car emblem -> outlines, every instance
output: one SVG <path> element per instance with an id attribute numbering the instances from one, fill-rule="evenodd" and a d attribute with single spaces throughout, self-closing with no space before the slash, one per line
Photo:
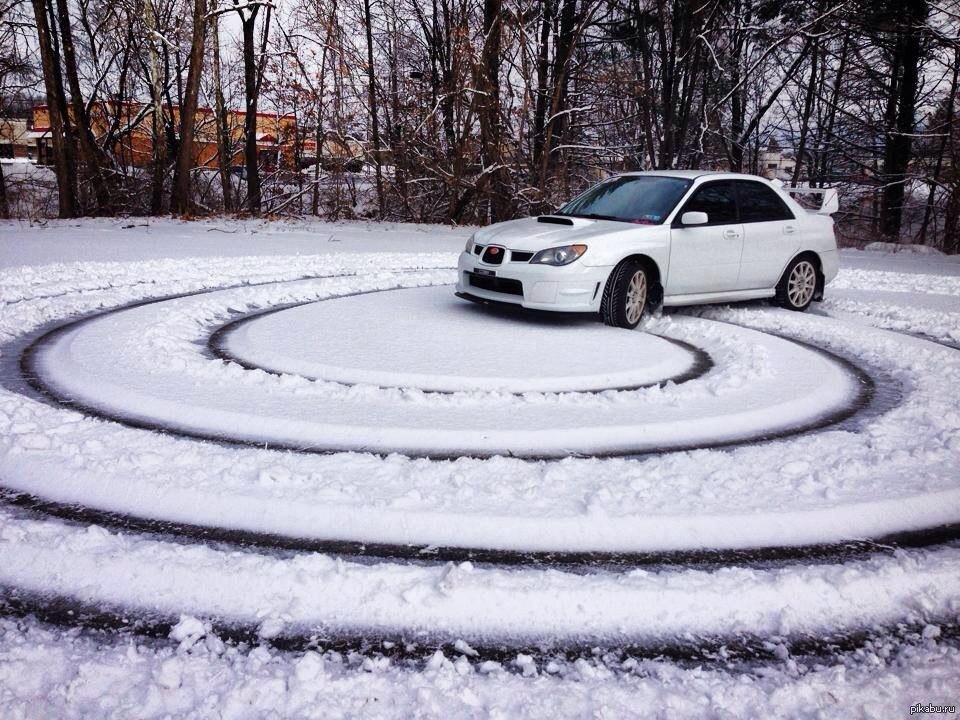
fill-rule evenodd
<path id="1" fill-rule="evenodd" d="M 495 255 L 499 254 L 500 250 L 499 248 L 495 247 L 491 247 L 490 249 L 490 253 L 491 255 Z"/>

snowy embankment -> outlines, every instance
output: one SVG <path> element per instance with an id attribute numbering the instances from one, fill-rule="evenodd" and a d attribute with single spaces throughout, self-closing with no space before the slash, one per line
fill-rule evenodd
<path id="1" fill-rule="evenodd" d="M 60 716 L 206 715 L 215 710 L 309 716 L 322 692 L 324 706 L 345 713 L 378 696 L 382 715 L 582 715 L 602 705 L 614 714 L 743 715 L 764 706 L 795 714 L 945 701 L 958 679 L 952 638 L 960 611 L 960 546 L 943 540 L 943 526 L 960 524 L 960 351 L 960 276 L 898 265 L 843 270 L 817 314 L 797 315 L 758 304 L 664 313 L 635 334 L 574 320 L 486 312 L 450 297 L 451 252 L 421 253 L 433 242 L 456 249 L 466 233 L 434 228 L 327 226 L 349 252 L 333 253 L 318 226 L 155 223 L 145 230 L 100 222 L 81 226 L 62 252 L 91 257 L 97 234 L 129 261 L 30 265 L 31 242 L 43 259 L 62 228 L 1 230 L 22 266 L 0 271 L 0 484 L 9 492 L 0 511 L 0 591 L 9 601 L 102 609 L 123 617 L 173 624 L 174 646 L 90 637 L 29 622 L 0 621 L 0 701 L 17 717 L 43 707 Z M 648 656 L 668 647 L 710 647 L 721 669 L 729 645 L 782 658 L 765 671 L 693 670 L 615 654 L 624 645 Z M 605 553 L 624 562 L 592 568 L 437 561 L 455 549 L 517 554 Z M 278 651 L 225 646 L 215 633 L 236 628 L 269 639 L 351 643 L 365 655 Z M 917 636 L 882 639 L 818 665 L 790 657 L 810 643 L 892 633 L 898 626 Z M 375 653 L 410 642 L 457 649 L 414 668 Z M 827 548 L 820 560 L 740 563 L 734 549 L 776 553 L 810 544 Z M 832 544 L 905 533 L 928 547 L 894 550 L 862 546 L 854 557 Z M 151 237 L 169 235 L 173 255 L 195 244 L 200 258 L 143 259 Z M 576 645 L 614 653 L 570 662 L 551 657 L 549 649 Z M 251 227 L 267 245 L 262 256 L 229 256 L 251 243 Z M 708 564 L 686 566 L 677 552 L 718 552 Z M 239 235 L 229 252 L 218 253 L 220 228 Z M 203 543 L 206 532 L 244 542 Z M 324 254 L 292 255 L 321 245 Z M 350 556 L 370 545 L 373 557 Z"/>

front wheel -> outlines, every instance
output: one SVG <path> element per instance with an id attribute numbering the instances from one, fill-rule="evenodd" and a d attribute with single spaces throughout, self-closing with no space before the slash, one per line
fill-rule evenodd
<path id="1" fill-rule="evenodd" d="M 776 296 L 777 305 L 791 310 L 800 311 L 806 310 L 812 301 L 816 292 L 817 284 L 817 270 L 812 260 L 807 257 L 801 257 L 794 260 L 787 268 L 777 287 Z"/>
<path id="2" fill-rule="evenodd" d="M 650 287 L 648 271 L 642 263 L 628 260 L 623 262 L 614 269 L 607 281 L 601 301 L 600 314 L 603 321 L 608 325 L 629 329 L 635 328 L 640 322 L 647 307 Z"/>

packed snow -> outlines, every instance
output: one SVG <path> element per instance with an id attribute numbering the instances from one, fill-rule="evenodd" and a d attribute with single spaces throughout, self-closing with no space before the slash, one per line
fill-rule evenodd
<path id="1" fill-rule="evenodd" d="M 445 397 L 402 390 L 310 382 L 303 378 L 245 371 L 202 355 L 204 327 L 227 308 L 268 306 L 295 298 L 330 297 L 359 291 L 370 308 L 344 317 L 376 335 L 366 317 L 386 312 L 402 292 L 383 290 L 394 285 L 436 284 L 450 278 L 448 269 L 421 273 L 375 273 L 372 278 L 314 280 L 211 293 L 146 305 L 104 316 L 70 329 L 38 351 L 33 371 L 62 397 L 119 415 L 214 437 L 225 437 L 287 447 L 427 455 L 475 455 L 556 456 L 639 452 L 742 439 L 806 425 L 850 405 L 856 394 L 856 379 L 834 361 L 778 337 L 682 316 L 649 328 L 723 357 L 740 356 L 735 372 L 721 372 L 687 383 L 583 397 L 576 393 L 536 393 L 519 397 L 501 392 Z M 502 343 L 527 362 L 532 385 L 539 378 L 534 359 L 541 338 L 521 323 L 493 316 L 484 323 L 487 345 Z M 422 345 L 443 330 L 449 316 L 432 317 L 429 301 L 453 291 L 447 286 L 422 294 L 421 331 L 408 339 Z M 586 374 L 597 377 L 614 365 L 605 353 L 595 353 L 583 363 Z M 448 365 L 473 349 L 455 344 L 446 346 Z M 342 336 L 351 331 L 349 322 L 334 324 L 326 331 Z M 426 385 L 443 385 L 443 378 L 427 377 Z M 678 351 L 671 346 L 665 360 L 673 363 Z M 288 323 L 290 333 L 302 335 L 305 329 Z M 632 379 L 614 376 L 613 387 Z M 612 353 L 630 341 L 614 341 Z M 431 352 L 443 355 L 443 349 L 433 344 Z M 660 378 L 633 376 L 633 382 Z"/>
<path id="2" fill-rule="evenodd" d="M 600 657 L 536 662 L 521 652 L 508 660 L 476 662 L 459 653 L 428 655 L 421 667 L 411 668 L 386 658 L 318 649 L 295 653 L 232 647 L 185 617 L 184 630 L 167 643 L 145 642 L 132 637 L 113 639 L 4 620 L 0 621 L 0 701 L 9 720 L 55 717 L 67 719 L 110 718 L 222 718 L 226 720 L 271 717 L 312 718 L 480 718 L 524 720 L 566 718 L 672 718 L 685 719 L 784 717 L 801 719 L 908 717 L 911 706 L 955 703 L 960 653 L 951 645 L 937 642 L 935 627 L 914 643 L 879 642 L 830 662 L 798 663 L 791 660 L 750 673 L 705 667 L 681 667 L 667 661 Z"/>
<path id="3" fill-rule="evenodd" d="M 956 521 L 960 515 L 955 468 L 958 449 L 956 387 L 960 361 L 954 350 L 855 323 L 752 306 L 697 311 L 725 322 L 708 322 L 685 313 L 669 313 L 653 322 L 663 330 L 701 329 L 686 338 L 708 347 L 716 366 L 701 378 L 671 387 L 609 393 L 427 395 L 419 391 L 341 385 L 246 370 L 205 356 L 202 341 L 227 308 L 315 299 L 355 287 L 391 287 L 398 282 L 423 282 L 416 273 L 390 274 L 382 269 L 388 262 L 417 268 L 444 264 L 443 256 L 373 256 L 258 263 L 257 286 L 185 298 L 136 308 L 79 327 L 101 330 L 77 350 L 71 334 L 54 343 L 67 357 L 47 375 L 64 392 L 172 424 L 196 428 L 211 418 L 197 409 L 202 399 L 230 403 L 235 415 L 212 418 L 235 435 L 245 416 L 248 438 L 278 439 L 278 423 L 295 409 L 307 427 L 328 421 L 358 405 L 361 418 L 410 420 L 455 417 L 491 433 L 520 413 L 542 425 L 535 449 L 550 448 L 560 418 L 579 442 L 609 435 L 604 413 L 697 418 L 688 403 L 711 404 L 724 426 L 699 422 L 700 432 L 729 433 L 737 407 L 760 408 L 755 420 L 762 429 L 795 422 L 794 416 L 773 417 L 764 404 L 781 397 L 812 403 L 818 411 L 848 402 L 846 392 L 831 393 L 809 368 L 830 371 L 843 388 L 849 377 L 819 355 L 775 336 L 728 324 L 732 321 L 819 341 L 886 372 L 883 384 L 905 393 L 897 408 L 863 420 L 859 433 L 832 427 L 779 441 L 727 450 L 661 454 L 639 459 L 570 458 L 553 462 L 531 462 L 505 457 L 434 462 L 395 455 L 343 454 L 316 456 L 193 442 L 98 421 L 14 392 L 4 394 L 0 409 L 10 420 L 0 467 L 6 486 L 42 498 L 183 523 L 229 527 L 296 537 L 532 550 L 633 551 L 805 544 L 869 537 Z M 65 312 L 128 304 L 141 294 L 162 295 L 198 289 L 205 263 L 164 261 L 161 268 L 169 280 L 102 291 L 51 298 L 44 282 L 42 301 L 11 303 L 3 328 L 11 338 Z M 70 362 L 86 346 L 94 376 L 81 386 Z M 357 277 L 275 283 L 267 279 L 321 274 L 321 264 L 331 273 L 361 273 Z M 439 427 L 410 434 L 422 443 L 441 436 Z M 217 259 L 219 285 L 238 282 Z M 489 324 L 502 333 L 511 320 L 494 316 Z M 445 271 L 426 271 L 427 283 L 444 277 Z M 357 433 L 366 442 L 384 441 L 382 435 Z M 780 366 L 769 361 L 772 350 L 779 350 Z M 131 266 L 135 278 L 152 269 Z M 178 266 L 187 279 L 172 280 Z M 73 468 L 68 479 L 57 468 Z"/>
<path id="4" fill-rule="evenodd" d="M 238 362 L 274 372 L 342 383 L 448 392 L 479 390 L 516 393 L 598 391 L 663 383 L 694 370 L 698 359 L 690 349 L 650 333 L 623 333 L 584 317 L 573 334 L 569 317 L 557 322 L 547 316 L 503 315 L 455 298 L 446 284 L 397 292 L 377 292 L 312 303 L 262 315 L 236 325 L 222 346 Z"/>
<path id="5" fill-rule="evenodd" d="M 0 225 L 0 485 L 31 500 L 0 504 L 0 596 L 99 608 L 172 625 L 169 639 L 71 629 L 29 617 L 0 619 L 0 701 L 5 717 L 311 717 L 608 717 L 907 716 L 913 704 L 956 704 L 960 550 L 955 542 L 794 561 L 563 566 L 431 561 L 431 546 L 531 553 L 642 553 L 796 547 L 939 529 L 960 522 L 960 280 L 956 262 L 915 254 L 847 251 L 837 280 L 811 314 L 788 313 L 760 303 L 660 312 L 634 334 L 571 318 L 547 320 L 478 308 L 452 297 L 450 269 L 470 230 L 422 226 L 234 221 L 194 223 L 135 220 Z M 312 540 L 426 546 L 420 558 L 359 557 L 307 549 Z M 203 527 L 285 539 L 288 548 L 202 542 Z M 655 657 L 675 643 L 716 648 L 707 667 Z M 49 513 L 47 503 L 102 511 L 105 525 Z M 843 651 L 803 655 L 805 642 L 865 636 Z M 235 362 L 212 356 L 206 342 L 217 328 L 244 319 L 220 346 Z M 761 646 L 769 660 L 727 662 L 725 646 Z M 171 523 L 169 532 L 136 531 L 109 517 Z M 316 636 L 315 648 L 281 651 L 269 641 Z M 339 653 L 324 646 L 341 638 L 367 638 L 372 645 Z M 355 452 L 320 453 L 270 449 L 277 441 L 302 450 L 336 449 L 353 436 Z M 251 629 L 255 647 L 222 639 L 232 628 Z M 421 648 L 405 661 L 383 651 L 412 640 Z M 21 377 L 21 355 L 39 340 L 29 363 L 39 378 Z M 732 440 L 733 446 L 672 451 L 676 447 Z M 505 454 L 536 455 L 583 455 L 538 461 Z M 39 395 L 26 381 L 40 382 L 60 399 Z M 574 643 L 580 658 L 562 655 Z"/>

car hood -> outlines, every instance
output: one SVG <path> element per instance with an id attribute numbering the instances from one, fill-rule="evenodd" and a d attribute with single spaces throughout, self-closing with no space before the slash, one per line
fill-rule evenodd
<path id="1" fill-rule="evenodd" d="M 503 246 L 509 249 L 534 252 L 551 246 L 581 243 L 586 244 L 600 236 L 623 233 L 645 233 L 658 227 L 615 221 L 580 218 L 564 218 L 573 221 L 573 225 L 540 222 L 536 217 L 532 217 L 499 223 L 477 231 L 474 237 L 475 241 L 482 245 L 494 244 Z"/>

